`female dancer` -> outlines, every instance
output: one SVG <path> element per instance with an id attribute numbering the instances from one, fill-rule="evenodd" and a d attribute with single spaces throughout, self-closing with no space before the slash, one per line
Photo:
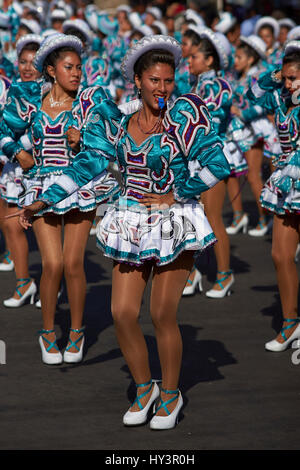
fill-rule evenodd
<path id="1" fill-rule="evenodd" d="M 271 70 L 272 70 L 282 62 L 282 51 L 278 44 L 278 39 L 280 31 L 280 27 L 278 22 L 275 18 L 268 16 L 264 16 L 259 19 L 255 25 L 254 34 L 258 35 L 265 42 L 266 46 L 266 53 L 265 66 Z"/>
<path id="2" fill-rule="evenodd" d="M 23 160 L 28 159 L 27 168 L 34 165 L 37 171 L 28 170 L 23 181 L 25 191 L 19 199 L 19 205 L 28 204 L 53 183 L 65 167 L 71 166 L 77 151 L 77 145 L 73 138 L 80 133 L 74 126 L 80 127 L 79 111 L 83 119 L 93 104 L 95 89 L 91 88 L 88 94 L 82 93 L 82 101 L 75 101 L 81 78 L 81 62 L 80 57 L 82 46 L 78 38 L 70 35 L 58 34 L 45 39 L 35 57 L 35 66 L 45 77 L 48 83 L 44 89 L 40 83 L 33 82 L 11 85 L 9 93 L 9 104 L 5 109 L 1 125 L 2 131 L 14 136 L 13 126 L 9 127 L 11 123 L 22 132 L 30 129 L 33 146 L 33 157 L 23 150 L 20 142 L 12 142 L 3 146 L 4 153 L 10 149 L 23 167 Z M 93 181 L 62 203 L 40 212 L 34 219 L 33 228 L 42 258 L 42 274 L 40 284 L 40 292 L 43 320 L 43 329 L 39 338 L 43 363 L 56 364 L 63 362 L 77 362 L 82 359 L 83 345 L 84 341 L 82 323 L 86 286 L 84 267 L 84 255 L 86 243 L 95 214 L 98 198 L 97 181 Z M 71 314 L 71 325 L 69 342 L 63 357 L 58 349 L 55 339 L 54 320 L 58 291 L 63 273 L 65 277 Z M 62 229 L 64 225 L 64 241 L 62 246 Z M 75 120 L 75 106 L 77 111 Z"/>
<path id="3" fill-rule="evenodd" d="M 245 154 L 248 167 L 247 178 L 256 202 L 259 219 L 256 227 L 249 230 L 248 234 L 252 236 L 264 236 L 268 230 L 268 224 L 266 212 L 260 205 L 260 196 L 263 185 L 261 170 L 264 156 L 268 156 L 272 172 L 272 160 L 280 151 L 278 138 L 275 127 L 262 107 L 252 106 L 246 96 L 247 89 L 265 70 L 262 63 L 266 58 L 266 47 L 264 41 L 256 35 L 251 35 L 247 37 L 241 36 L 235 55 L 235 68 L 238 74 L 238 78 L 233 84 L 233 104 L 231 108 L 232 118 L 226 135 L 236 142 L 241 151 Z M 234 214 L 231 226 L 226 229 L 228 234 L 234 234 L 242 229 L 246 233 L 249 220 L 248 215 L 243 210 L 239 182 L 235 179 L 230 178 L 228 186 L 229 195 L 232 202 Z"/>
<path id="4" fill-rule="evenodd" d="M 190 29 L 194 34 L 193 44 L 188 61 L 190 73 L 197 76 L 197 83 L 192 90 L 204 100 L 212 117 L 216 133 L 224 140 L 230 117 L 230 111 L 232 100 L 232 92 L 229 82 L 217 75 L 219 71 L 226 68 L 229 62 L 229 55 L 231 51 L 230 43 L 222 33 L 215 33 L 207 28 L 200 28 L 190 25 Z M 207 217 L 219 242 L 214 247 L 217 264 L 217 277 L 213 287 L 205 295 L 211 298 L 221 298 L 230 294 L 230 288 L 235 280 L 230 267 L 230 242 L 224 226 L 222 213 L 226 190 L 226 181 L 221 181 L 212 188 L 202 194 L 201 199 L 204 205 Z M 183 295 L 190 295 L 194 293 L 197 285 L 201 288 L 201 275 L 195 267 L 189 278 Z"/>
<path id="5" fill-rule="evenodd" d="M 300 154 L 298 150 L 300 113 L 299 101 L 300 65 L 300 41 L 291 41 L 286 46 L 281 70 L 276 73 L 270 73 L 264 74 L 248 93 L 252 102 L 264 107 L 270 113 L 275 112 L 275 121 L 281 145 L 282 152 L 276 164 L 276 169 L 264 186 L 261 196 L 261 205 L 274 214 L 272 242 L 272 256 L 276 271 L 283 316 L 283 326 L 276 339 L 266 343 L 265 348 L 270 351 L 284 351 L 295 338 L 300 338 L 300 319 L 298 315 L 298 290 L 299 280 L 294 258 L 299 239 L 300 229 L 300 220 L 299 216 L 300 206 L 299 200 L 300 192 Z"/>
<path id="6" fill-rule="evenodd" d="M 37 290 L 35 282 L 29 277 L 28 260 L 28 245 L 27 238 L 17 219 L 13 218 L 8 218 L 3 221 L 2 227 L 8 251 L 7 255 L 10 256 L 12 261 L 6 266 L 14 268 L 16 276 L 16 288 L 12 297 L 7 299 L 3 302 L 6 307 L 21 307 L 30 296 L 32 304 Z M 22 37 L 18 40 L 16 46 L 18 61 L 19 82 L 24 82 L 35 81 L 40 75 L 33 65 L 33 60 L 42 40 L 38 35 L 29 34 Z M 19 196 L 23 190 L 22 183 L 22 169 L 19 163 L 8 162 L 4 167 L 1 178 L 0 196 L 7 203 L 5 213 L 8 215 L 15 213 Z M 0 145 L 7 140 L 5 135 L 1 140 Z M 29 141 L 27 145 L 28 150 L 32 147 Z"/>
<path id="7" fill-rule="evenodd" d="M 160 395 L 160 403 L 150 424 L 151 429 L 167 429 L 175 426 L 183 401 L 178 386 L 181 365 L 182 341 L 176 318 L 176 313 L 185 283 L 193 264 L 193 254 L 204 249 L 216 240 L 201 207 L 194 198 L 222 179 L 228 176 L 230 169 L 222 150 L 221 140 L 214 131 L 208 111 L 202 100 L 195 94 L 182 95 L 168 110 L 166 104 L 174 89 L 174 72 L 181 56 L 181 45 L 172 37 L 157 35 L 143 38 L 129 50 L 124 59 L 121 70 L 127 79 L 134 81 L 141 94 L 137 109 L 132 109 L 128 115 L 122 115 L 114 103 L 104 100 L 92 116 L 83 134 L 84 148 L 75 160 L 74 165 L 65 171 L 59 182 L 39 197 L 37 201 L 25 210 L 21 221 L 26 227 L 33 212 L 66 196 L 93 175 L 98 174 L 107 166 L 110 157 L 116 153 L 123 181 L 122 193 L 117 202 L 109 208 L 98 227 L 97 240 L 105 255 L 114 259 L 112 282 L 112 312 L 117 336 L 121 349 L 137 387 L 137 398 L 122 419 L 125 425 L 137 425 L 147 422 L 147 413 L 155 400 Z M 138 321 L 143 292 L 152 273 L 152 285 L 150 309 L 157 340 L 162 373 L 162 388 L 160 394 L 157 384 L 152 381 L 146 343 Z"/>

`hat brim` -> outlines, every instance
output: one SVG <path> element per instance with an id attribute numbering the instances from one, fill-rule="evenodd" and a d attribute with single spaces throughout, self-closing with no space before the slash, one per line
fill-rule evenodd
<path id="1" fill-rule="evenodd" d="M 136 62 L 142 55 L 151 50 L 155 50 L 160 49 L 166 50 L 173 54 L 175 63 L 175 68 L 177 68 L 180 62 L 181 58 L 181 47 L 178 41 L 172 37 L 163 35 L 155 35 L 151 36 L 146 36 L 144 37 L 129 49 L 125 56 L 121 65 L 121 71 L 125 79 L 126 79 L 132 82 L 134 81 L 134 66 Z"/>
<path id="2" fill-rule="evenodd" d="M 42 72 L 45 59 L 50 53 L 59 48 L 69 46 L 75 49 L 80 57 L 83 49 L 82 41 L 75 36 L 71 35 L 67 35 L 58 33 L 59 34 L 54 34 L 47 37 L 42 43 L 39 49 L 36 54 L 34 64 L 35 68 L 40 72 Z"/>
<path id="3" fill-rule="evenodd" d="M 206 28 L 202 28 L 197 32 L 193 27 L 192 29 L 198 34 L 200 38 L 206 38 L 212 43 L 216 50 L 218 54 L 220 62 L 220 67 L 223 69 L 227 69 L 229 65 L 229 58 L 224 49 L 217 36 L 213 31 L 208 28 L 204 27 Z"/>
<path id="4" fill-rule="evenodd" d="M 43 39 L 41 36 L 34 34 L 23 35 L 17 42 L 16 45 L 17 56 L 19 56 L 21 53 L 24 47 L 28 44 L 35 43 L 39 45 L 40 45 Z"/>
<path id="5" fill-rule="evenodd" d="M 298 52 L 300 55 L 300 40 L 290 40 L 286 45 L 284 49 L 284 55 L 286 55 L 293 52 Z"/>
<path id="6" fill-rule="evenodd" d="M 263 51 L 254 43 L 248 37 L 244 36 L 240 36 L 240 41 L 247 44 L 249 46 L 255 50 L 262 60 L 268 59 L 267 58 L 267 56 L 265 52 Z"/>

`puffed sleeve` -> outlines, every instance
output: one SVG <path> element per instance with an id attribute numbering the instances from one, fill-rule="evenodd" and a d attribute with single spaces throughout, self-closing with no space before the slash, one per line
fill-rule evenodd
<path id="1" fill-rule="evenodd" d="M 258 80 L 253 83 L 246 93 L 246 97 L 250 102 L 254 106 L 258 106 L 264 109 L 267 114 L 273 114 L 278 107 L 278 103 L 275 96 L 275 91 L 278 90 L 279 91 L 282 87 L 282 82 L 276 78 L 276 71 L 263 73 Z"/>
<path id="2" fill-rule="evenodd" d="M 206 81 L 197 89 L 197 93 L 204 102 L 211 116 L 216 133 L 219 135 L 225 133 L 230 117 L 230 111 L 233 96 L 232 89 L 228 81 L 220 77 L 216 77 L 215 79 Z"/>
<path id="3" fill-rule="evenodd" d="M 164 127 L 169 136 L 176 140 L 184 156 L 188 160 L 189 175 L 182 174 L 175 183 L 174 192 L 175 199 L 179 201 L 196 197 L 230 175 L 230 166 L 224 153 L 222 141 L 215 131 L 213 125 L 212 121 L 206 106 L 199 96 L 195 94 L 186 94 L 176 100 L 172 108 L 167 111 L 164 121 Z"/>
<path id="4" fill-rule="evenodd" d="M 27 151 L 31 149 L 31 142 L 26 132 L 28 130 L 41 102 L 41 82 L 13 82 L 8 90 L 7 102 L 3 111 L 3 115 L 0 124 L 0 148 L 5 155 L 10 159 L 13 159 L 18 152 L 25 149 Z"/>
<path id="5" fill-rule="evenodd" d="M 104 99 L 92 108 L 87 119 L 85 119 L 82 129 L 82 149 L 73 160 L 72 165 L 64 169 L 62 175 L 57 178 L 56 183 L 50 186 L 38 199 L 49 205 L 55 204 L 64 199 L 96 177 L 101 176 L 102 189 L 103 193 L 103 200 L 113 196 L 119 189 L 117 182 L 112 183 L 107 169 L 109 162 L 113 160 L 115 156 L 115 143 L 118 133 L 119 125 L 122 115 L 115 104 L 108 99 Z"/>

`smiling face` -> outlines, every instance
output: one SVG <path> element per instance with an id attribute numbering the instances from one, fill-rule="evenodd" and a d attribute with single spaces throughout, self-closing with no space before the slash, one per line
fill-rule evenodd
<path id="1" fill-rule="evenodd" d="M 20 55 L 18 61 L 18 70 L 22 81 L 33 81 L 39 78 L 40 74 L 35 68 L 33 64 L 36 51 L 27 50 L 23 50 Z"/>
<path id="2" fill-rule="evenodd" d="M 174 89 L 175 84 L 174 79 L 174 70 L 169 64 L 161 63 L 156 63 L 143 71 L 141 77 L 135 74 L 135 83 L 137 88 L 141 90 L 141 96 L 145 105 L 154 111 L 158 111 L 160 109 L 159 104 L 159 98 L 163 98 L 165 103 L 170 97 Z"/>
<path id="3" fill-rule="evenodd" d="M 64 52 L 57 60 L 55 66 L 48 66 L 47 71 L 51 77 L 56 79 L 56 83 L 66 92 L 73 92 L 77 91 L 80 84 L 81 76 L 82 73 L 81 68 L 81 60 L 76 52 L 71 51 L 69 52 Z"/>

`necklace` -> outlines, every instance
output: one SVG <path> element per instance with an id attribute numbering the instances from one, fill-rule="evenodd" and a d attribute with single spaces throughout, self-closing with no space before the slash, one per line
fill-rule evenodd
<path id="1" fill-rule="evenodd" d="M 138 113 L 137 119 L 137 123 L 140 130 L 143 134 L 147 135 L 155 133 L 159 133 L 160 127 L 161 129 L 162 119 L 162 112 L 161 110 L 157 120 L 153 127 L 148 131 L 144 131 L 141 126 L 140 124 L 140 120 L 141 108 Z"/>
<path id="2" fill-rule="evenodd" d="M 70 97 L 70 96 L 62 100 L 56 101 L 53 99 L 52 93 L 52 89 L 50 92 L 50 96 L 49 100 L 50 106 L 51 108 L 57 106 L 61 106 L 67 101 L 73 98 Z"/>

